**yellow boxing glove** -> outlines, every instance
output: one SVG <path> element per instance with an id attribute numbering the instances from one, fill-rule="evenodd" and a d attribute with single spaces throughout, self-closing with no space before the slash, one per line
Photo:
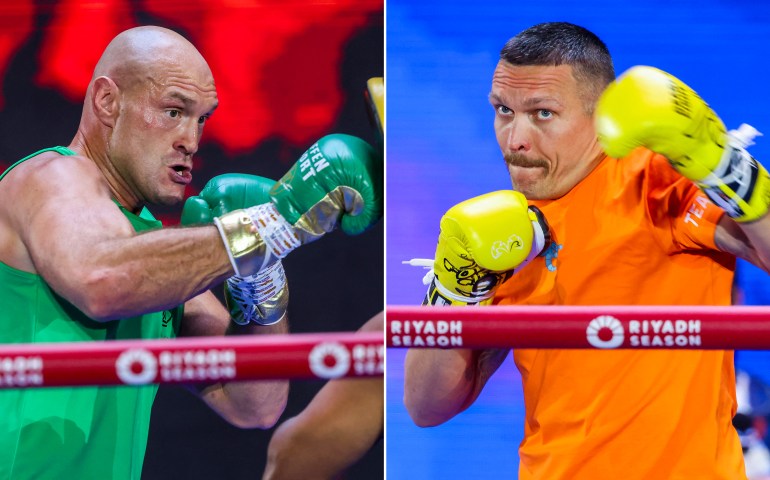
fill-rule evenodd
<path id="1" fill-rule="evenodd" d="M 676 78 L 656 68 L 637 65 L 625 72 L 604 91 L 597 104 L 595 120 L 599 140 L 607 154 L 619 159 L 638 146 L 643 146 L 668 158 L 672 166 L 684 176 L 696 183 L 713 202 L 723 208 L 729 216 L 740 222 L 754 221 L 766 214 L 770 204 L 770 175 L 745 149 L 758 132 L 748 125 L 743 125 L 739 130 L 727 132 L 722 122 L 713 111 L 692 89 Z"/>
<path id="2" fill-rule="evenodd" d="M 433 268 L 434 276 L 423 304 L 438 305 L 461 305 L 476 304 L 490 300 L 499 285 L 545 250 L 550 243 L 549 228 L 541 212 L 535 207 L 528 207 L 526 198 L 519 192 L 507 190 L 489 193 L 462 202 L 449 209 L 441 219 L 439 236 Z"/>

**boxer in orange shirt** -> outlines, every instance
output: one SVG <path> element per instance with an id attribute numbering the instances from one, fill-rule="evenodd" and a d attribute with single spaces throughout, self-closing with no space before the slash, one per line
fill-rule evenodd
<path id="1" fill-rule="evenodd" d="M 603 42 L 584 28 L 562 22 L 532 26 L 506 43 L 494 74 L 490 98 L 495 114 L 495 130 L 515 191 L 494 192 L 454 205 L 442 219 L 431 285 L 425 303 L 448 305 L 499 304 L 588 305 L 728 305 L 736 255 L 767 269 L 770 262 L 770 180 L 765 169 L 747 154 L 748 130 L 728 133 L 714 113 L 691 89 L 672 76 L 650 67 L 634 67 L 616 80 L 611 58 Z M 522 377 L 526 411 L 525 436 L 520 448 L 520 479 L 746 479 L 739 439 L 730 422 L 737 409 L 732 351 L 618 350 L 514 350 L 514 359 Z M 469 407 L 509 350 L 410 349 L 405 362 L 405 404 L 416 425 L 438 425 Z M 638 332 L 638 346 L 652 346 L 677 341 L 670 332 Z"/>

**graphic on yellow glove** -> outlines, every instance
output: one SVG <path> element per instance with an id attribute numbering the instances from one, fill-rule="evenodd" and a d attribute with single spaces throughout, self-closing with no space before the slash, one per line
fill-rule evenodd
<path id="1" fill-rule="evenodd" d="M 436 305 L 460 305 L 477 304 L 490 300 L 497 288 L 514 273 L 522 268 L 547 248 L 550 242 L 549 228 L 541 212 L 534 207 L 529 207 L 526 198 L 519 192 L 506 190 L 493 192 L 464 201 L 450 208 L 441 219 L 439 236 L 433 267 L 434 277 L 423 304 Z"/>

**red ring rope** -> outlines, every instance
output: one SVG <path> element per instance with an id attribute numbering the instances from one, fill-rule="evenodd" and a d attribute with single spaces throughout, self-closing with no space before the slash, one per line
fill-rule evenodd
<path id="1" fill-rule="evenodd" d="M 636 306 L 497 306 L 475 307 L 423 307 L 387 306 L 386 338 L 388 347 L 491 348 L 601 348 L 649 349 L 653 348 L 676 349 L 770 349 L 770 307 Z"/>
<path id="2" fill-rule="evenodd" d="M 251 336 L 182 338 L 170 340 L 136 340 L 120 341 L 0 345 L 0 388 L 95 385 L 139 385 L 153 383 L 184 383 L 249 380 L 300 378 L 378 377 L 383 374 L 384 353 L 383 336 L 378 332 L 345 333 L 329 333 Z"/>

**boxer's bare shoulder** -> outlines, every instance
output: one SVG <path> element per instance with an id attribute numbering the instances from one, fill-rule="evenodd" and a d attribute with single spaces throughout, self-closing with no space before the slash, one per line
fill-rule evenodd
<path id="1" fill-rule="evenodd" d="M 36 271 L 25 242 L 33 217 L 50 205 L 80 205 L 84 211 L 96 202 L 106 202 L 110 200 L 110 190 L 100 171 L 92 160 L 84 156 L 76 155 L 63 155 L 55 151 L 47 151 L 14 165 L 8 170 L 0 182 L 0 262 L 18 270 L 29 272 Z"/>

